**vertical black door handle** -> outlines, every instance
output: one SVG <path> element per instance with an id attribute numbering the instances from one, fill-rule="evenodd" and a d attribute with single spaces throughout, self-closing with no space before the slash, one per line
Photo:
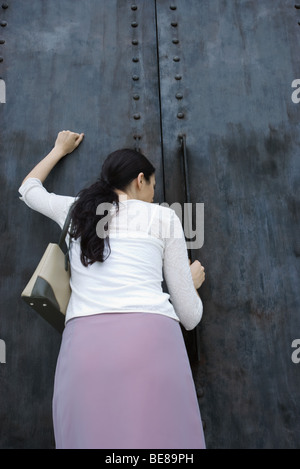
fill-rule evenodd
<path id="1" fill-rule="evenodd" d="M 187 158 L 186 139 L 186 135 L 182 133 L 179 137 L 181 144 L 182 153 L 183 159 L 184 179 L 185 183 L 185 199 L 187 203 L 190 203 L 190 192 L 188 174 L 188 163 Z"/>
<path id="2" fill-rule="evenodd" d="M 190 204 L 191 202 L 188 167 L 187 151 L 186 140 L 186 134 L 182 134 L 178 136 L 181 143 L 183 169 L 184 177 L 185 199 L 185 204 Z M 184 210 L 184 219 L 186 223 L 186 226 L 192 228 L 192 220 L 188 219 L 191 213 L 192 215 L 192 210 Z M 194 260 L 194 256 L 191 249 L 188 250 L 189 259 L 190 259 L 192 263 Z"/>
<path id="3" fill-rule="evenodd" d="M 191 200 L 189 180 L 188 163 L 187 153 L 186 136 L 185 134 L 180 134 L 179 139 L 181 144 L 183 169 L 184 176 L 185 198 L 185 204 L 191 204 Z M 193 337 L 196 356 L 199 362 L 200 359 L 200 352 L 198 342 L 197 326 L 193 331 Z M 190 215 L 192 218 L 192 210 L 184 210 L 184 218 L 186 226 L 190 227 L 192 233 L 192 219 L 187 219 Z M 192 249 L 188 249 L 188 255 L 192 264 L 195 259 Z"/>

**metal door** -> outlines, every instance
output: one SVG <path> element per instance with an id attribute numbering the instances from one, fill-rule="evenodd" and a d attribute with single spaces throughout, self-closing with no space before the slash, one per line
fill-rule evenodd
<path id="1" fill-rule="evenodd" d="M 202 416 L 206 424 L 205 432 L 208 448 L 300 448 L 299 402 L 300 366 L 292 360 L 292 342 L 300 337 L 299 238 L 300 219 L 299 180 L 299 107 L 291 99 L 293 91 L 292 84 L 299 76 L 299 7 L 295 9 L 293 2 L 282 0 L 269 1 L 229 0 L 159 0 L 157 4 L 159 57 L 166 198 L 171 203 L 179 199 L 184 202 L 183 160 L 179 135 L 185 134 L 191 196 L 192 203 L 204 203 L 204 246 L 194 253 L 206 267 L 206 280 L 201 290 L 204 306 L 203 320 L 198 330 L 200 361 L 193 366 Z"/>
<path id="2" fill-rule="evenodd" d="M 47 190 L 72 196 L 97 176 L 103 158 L 115 148 L 139 146 L 157 167 L 157 202 L 184 202 L 183 156 L 179 135 L 185 135 L 191 200 L 205 205 L 205 229 L 204 246 L 193 253 L 206 266 L 206 282 L 200 290 L 204 305 L 204 317 L 197 331 L 200 361 L 195 360 L 194 334 L 186 337 L 209 448 L 299 448 L 299 370 L 291 358 L 293 340 L 299 338 L 299 210 L 298 107 L 291 99 L 291 83 L 298 78 L 297 53 L 299 46 L 298 11 L 286 0 L 263 1 L 199 0 L 112 0 L 108 2 L 100 0 L 34 0 L 27 2 L 8 0 L 1 9 L 0 46 L 1 50 L 0 77 L 6 84 L 6 104 L 1 104 L 1 308 L 0 339 L 6 344 L 6 364 L 0 363 L 1 400 L 0 409 L 0 448 L 54 448 L 51 413 L 53 378 L 61 337 L 24 304 L 19 295 L 48 243 L 59 236 L 59 227 L 19 203 L 17 191 L 22 179 L 40 158 L 50 150 L 58 131 L 66 128 L 87 134 L 84 143 L 73 155 L 60 162 L 46 181 Z"/>
<path id="3" fill-rule="evenodd" d="M 1 21 L 6 22 L 0 29 L 2 43 L 1 48 L 1 78 L 6 83 L 6 104 L 1 104 L 1 312 L 0 337 L 6 346 L 6 364 L 0 364 L 1 387 L 0 420 L 0 447 L 5 448 L 48 448 L 54 446 L 52 426 L 51 406 L 54 372 L 61 336 L 20 300 L 20 294 L 33 272 L 48 243 L 58 240 L 60 231 L 58 226 L 38 213 L 34 213 L 19 201 L 17 191 L 23 179 L 33 166 L 50 151 L 60 130 L 67 129 L 85 133 L 85 139 L 78 151 L 59 163 L 44 184 L 47 189 L 59 194 L 74 195 L 98 176 L 105 156 L 115 149 L 140 147 L 157 168 L 157 198 L 163 200 L 162 166 L 157 61 L 155 9 L 154 2 L 139 2 L 138 10 L 128 1 L 112 0 L 108 2 L 99 0 L 37 0 L 27 1 L 8 0 L 6 9 L 0 7 Z"/>

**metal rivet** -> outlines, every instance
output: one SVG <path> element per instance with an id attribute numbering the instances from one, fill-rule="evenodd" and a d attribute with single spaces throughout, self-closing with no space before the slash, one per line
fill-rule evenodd
<path id="1" fill-rule="evenodd" d="M 34 306 L 34 303 L 32 302 L 30 302 L 30 306 Z"/>
<path id="2" fill-rule="evenodd" d="M 137 57 L 133 57 L 132 61 L 136 63 L 139 62 L 139 58 Z"/>
<path id="3" fill-rule="evenodd" d="M 135 115 L 133 116 L 135 120 L 139 120 L 141 116 L 140 115 L 139 113 L 135 113 L 137 114 L 133 114 Z"/>
<path id="4" fill-rule="evenodd" d="M 135 28 L 138 26 L 138 23 L 136 22 L 132 22 L 131 25 L 134 29 Z"/>
<path id="5" fill-rule="evenodd" d="M 181 98 L 182 100 L 183 96 L 181 93 L 177 93 L 176 96 L 176 98 L 180 100 Z"/>
<path id="6" fill-rule="evenodd" d="M 176 38 L 175 38 L 171 41 L 175 44 L 178 44 L 179 42 L 180 41 Z"/>
<path id="7" fill-rule="evenodd" d="M 174 5 L 171 5 L 170 8 L 171 10 L 175 10 L 178 8 Z"/>
<path id="8" fill-rule="evenodd" d="M 7 3 L 3 3 L 2 6 L 3 9 L 7 9 L 8 8 L 8 4 Z"/>
<path id="9" fill-rule="evenodd" d="M 176 22 L 172 22 L 171 25 L 173 27 L 177 27 L 178 25 L 178 23 Z"/>
<path id="10" fill-rule="evenodd" d="M 6 27 L 7 26 L 7 22 L 5 21 L 1 21 L 0 24 L 2 27 Z"/>
<path id="11" fill-rule="evenodd" d="M 178 118 L 180 119 L 184 118 L 185 115 L 183 114 L 185 113 L 179 112 L 177 115 Z"/>
<path id="12" fill-rule="evenodd" d="M 138 9 L 137 5 L 132 5 L 131 8 L 133 11 L 137 10 Z"/>
<path id="13" fill-rule="evenodd" d="M 175 62 L 179 62 L 180 61 L 180 57 L 176 56 L 173 58 L 174 63 Z"/>
<path id="14" fill-rule="evenodd" d="M 132 44 L 134 45 L 138 45 L 139 44 L 138 40 L 134 39 L 133 41 L 132 39 Z"/>
<path id="15" fill-rule="evenodd" d="M 134 94 L 133 97 L 134 100 L 139 100 L 140 98 L 141 97 L 137 94 Z"/>
<path id="16" fill-rule="evenodd" d="M 137 75 L 133 75 L 133 77 L 132 77 L 134 81 L 138 81 L 139 80 L 139 76 Z"/>
<path id="17" fill-rule="evenodd" d="M 47 307 L 48 306 L 47 303 L 43 303 L 43 307 Z"/>
<path id="18" fill-rule="evenodd" d="M 4 39 L 0 39 L 0 44 L 4 44 L 5 42 L 5 40 Z"/>
<path id="19" fill-rule="evenodd" d="M 176 74 L 175 77 L 176 80 L 181 80 L 182 78 L 182 76 L 178 74 Z"/>

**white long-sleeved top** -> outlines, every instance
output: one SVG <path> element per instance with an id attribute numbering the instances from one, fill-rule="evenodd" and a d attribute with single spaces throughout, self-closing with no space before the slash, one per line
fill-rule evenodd
<path id="1" fill-rule="evenodd" d="M 186 330 L 192 330 L 200 322 L 203 311 L 203 305 L 194 287 L 189 264 L 184 234 L 180 221 L 174 211 L 170 208 L 133 199 L 121 200 L 118 213 L 114 207 L 111 212 L 112 217 L 109 227 L 110 255 L 103 263 L 97 262 L 87 267 L 83 266 L 80 259 L 80 239 L 71 242 L 70 248 L 71 286 L 71 296 L 66 315 L 66 322 L 73 318 L 103 313 L 122 312 L 137 312 L 161 314 L 181 322 Z M 48 192 L 39 179 L 29 177 L 19 189 L 20 197 L 29 207 L 54 220 L 62 228 L 71 205 L 75 201 L 75 197 L 63 196 Z M 162 288 L 163 274 L 167 285 L 169 293 L 164 292 Z M 67 235 L 66 242 L 70 241 Z"/>

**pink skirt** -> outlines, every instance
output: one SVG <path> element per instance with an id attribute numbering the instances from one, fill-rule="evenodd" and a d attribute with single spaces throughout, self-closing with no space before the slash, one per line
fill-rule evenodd
<path id="1" fill-rule="evenodd" d="M 56 449 L 206 449 L 200 413 L 190 366 L 181 330 L 178 322 L 161 314 L 137 313 L 110 313 L 72 319 L 67 324 L 64 332 L 56 370 L 53 401 L 53 420 L 56 445 Z"/>

